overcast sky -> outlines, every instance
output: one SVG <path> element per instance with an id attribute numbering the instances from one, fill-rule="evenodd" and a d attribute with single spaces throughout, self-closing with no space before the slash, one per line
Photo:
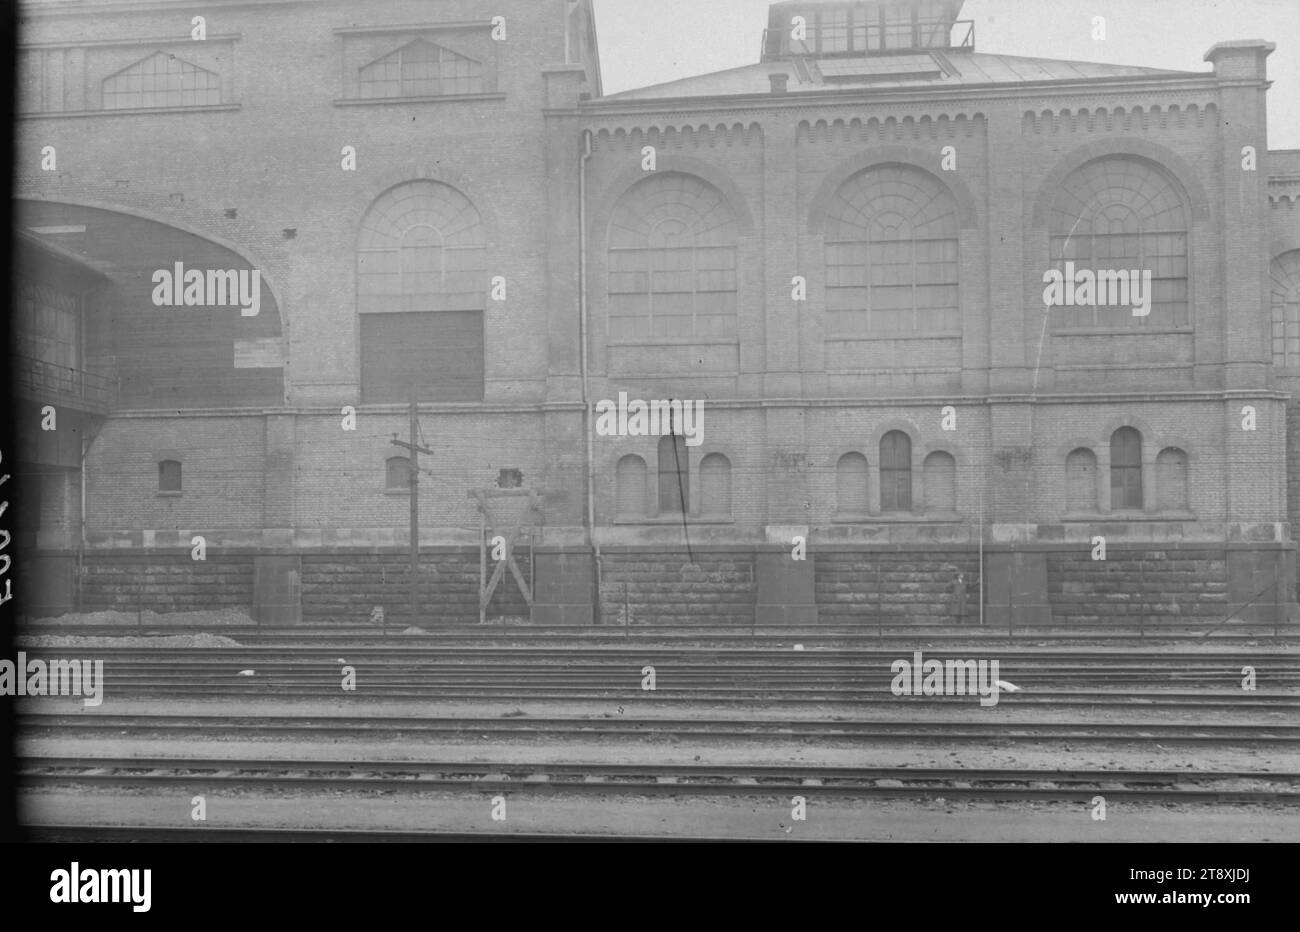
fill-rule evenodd
<path id="1" fill-rule="evenodd" d="M 1300 0 L 967 0 L 960 18 L 975 20 L 977 51 L 1197 71 L 1210 70 L 1203 54 L 1216 42 L 1258 38 L 1276 43 L 1277 49 L 1269 58 L 1269 148 L 1300 148 Z M 605 93 L 609 93 L 758 62 L 762 32 L 767 23 L 768 0 L 595 0 Z M 1106 18 L 1106 40 L 1100 43 L 1092 38 L 1093 16 Z"/>

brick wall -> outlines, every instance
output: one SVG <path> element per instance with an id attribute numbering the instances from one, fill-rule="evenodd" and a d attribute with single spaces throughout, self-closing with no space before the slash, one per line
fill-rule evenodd
<path id="1" fill-rule="evenodd" d="M 683 550 L 639 551 L 603 551 L 601 567 L 601 619 L 604 624 L 622 624 L 628 616 L 624 611 L 625 592 L 631 624 L 644 623 L 690 625 L 749 625 L 753 622 L 754 588 L 753 577 L 754 559 L 751 551 L 713 550 L 695 553 L 693 564 Z"/>
<path id="2" fill-rule="evenodd" d="M 972 550 L 939 548 L 922 552 L 897 550 L 873 551 L 817 552 L 815 586 L 820 622 L 835 624 L 894 624 L 912 622 L 951 624 L 956 622 L 956 599 L 953 586 L 958 571 L 965 574 L 967 587 L 966 623 L 976 623 L 979 614 L 978 553 Z"/>
<path id="3" fill-rule="evenodd" d="M 1055 552 L 1048 554 L 1048 592 L 1054 622 L 1065 624 L 1129 624 L 1186 621 L 1204 622 L 1220 619 L 1229 614 L 1226 553 L 1216 549 L 1144 548 L 1109 548 L 1105 561 L 1092 561 L 1089 551 Z"/>
<path id="4" fill-rule="evenodd" d="M 86 555 L 82 588 L 82 611 L 112 610 L 129 611 L 144 609 L 159 612 L 179 612 L 230 609 L 250 612 L 253 601 L 253 557 L 249 555 L 225 555 L 205 561 L 193 561 L 188 554 L 92 552 Z"/>
<path id="5" fill-rule="evenodd" d="M 390 623 L 407 623 L 409 600 L 409 555 L 399 552 L 338 552 L 305 554 L 302 559 L 302 606 L 304 623 L 333 621 L 366 622 L 374 605 L 383 606 Z M 421 619 L 418 625 L 469 624 L 479 621 L 479 554 L 476 550 L 422 552 L 419 597 L 421 605 L 430 607 L 428 616 Z M 529 617 L 529 610 L 508 567 L 490 602 L 487 615 L 489 620 L 504 617 Z M 526 550 L 517 552 L 515 559 L 525 580 L 529 580 L 530 566 Z M 494 566 L 489 561 L 489 580 Z"/>

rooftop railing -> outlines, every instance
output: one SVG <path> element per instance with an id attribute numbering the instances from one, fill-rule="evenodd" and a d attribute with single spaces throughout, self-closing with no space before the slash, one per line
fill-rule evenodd
<path id="1" fill-rule="evenodd" d="M 761 59 L 765 61 L 796 56 L 831 57 L 848 57 L 932 50 L 975 49 L 975 20 L 934 20 L 889 24 L 864 28 L 856 25 L 851 30 L 838 25 L 833 31 L 810 24 L 807 28 L 806 39 L 794 40 L 791 28 L 764 29 Z"/>

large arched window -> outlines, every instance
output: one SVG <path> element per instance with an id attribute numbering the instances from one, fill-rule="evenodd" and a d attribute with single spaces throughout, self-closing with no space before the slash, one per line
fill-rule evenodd
<path id="1" fill-rule="evenodd" d="M 690 501 L 689 488 L 689 466 L 688 449 L 683 435 L 669 435 L 661 438 L 658 445 L 658 493 L 659 511 L 663 514 L 687 513 Z"/>
<path id="2" fill-rule="evenodd" d="M 1190 326 L 1188 291 L 1188 213 L 1179 187 L 1164 170 L 1145 160 L 1120 156 L 1096 159 L 1069 175 L 1054 200 L 1049 221 L 1051 267 L 1061 271 L 1067 288 L 1076 288 L 1076 295 L 1086 298 L 1066 274 L 1072 264 L 1075 282 L 1083 282 L 1084 272 L 1108 280 L 1097 284 L 1090 304 L 1052 307 L 1053 326 L 1059 330 L 1099 328 L 1114 329 L 1147 327 L 1165 329 Z M 1133 285 L 1146 292 L 1141 276 L 1150 271 L 1149 313 L 1135 317 Z M 1136 272 L 1139 278 L 1123 282 L 1101 273 Z"/>
<path id="3" fill-rule="evenodd" d="M 1142 441 L 1140 433 L 1132 427 L 1124 427 L 1115 431 L 1111 439 L 1110 473 L 1111 477 L 1111 510 L 1141 510 L 1143 506 L 1142 479 Z"/>
<path id="4" fill-rule="evenodd" d="M 610 340 L 670 340 L 676 337 L 736 337 L 737 279 L 737 223 L 719 190 L 692 175 L 667 171 L 638 182 L 624 194 L 615 207 L 609 230 L 608 283 Z"/>
<path id="5" fill-rule="evenodd" d="M 927 514 L 938 515 L 951 515 L 956 513 L 956 462 L 952 455 L 943 451 L 936 451 L 929 454 L 924 460 L 923 467 L 925 510 Z"/>
<path id="6" fill-rule="evenodd" d="M 1066 490 L 1067 514 L 1090 514 L 1097 512 L 1097 468 L 1096 457 L 1092 450 L 1085 448 L 1077 448 L 1070 453 L 1066 460 Z"/>
<path id="7" fill-rule="evenodd" d="M 868 462 L 866 457 L 856 452 L 849 452 L 839 458 L 836 469 L 837 495 L 837 513 L 845 517 L 867 516 L 869 509 L 868 503 L 869 487 Z"/>
<path id="8" fill-rule="evenodd" d="M 825 231 L 827 270 L 827 332 L 833 338 L 872 336 L 928 336 L 957 333 L 960 329 L 958 289 L 958 204 L 949 190 L 934 177 L 918 169 L 897 165 L 872 168 L 853 176 L 841 187 L 828 212 Z"/>
<path id="9" fill-rule="evenodd" d="M 1272 317 L 1272 356 L 1274 366 L 1300 366 L 1300 249 L 1277 256 L 1270 265 Z"/>
<path id="10" fill-rule="evenodd" d="M 1182 449 L 1171 447 L 1160 451 L 1156 460 L 1156 490 L 1160 511 L 1189 512 L 1188 477 L 1188 456 Z"/>
<path id="11" fill-rule="evenodd" d="M 358 252 L 358 311 L 360 316 L 362 400 L 367 403 L 408 401 L 413 385 L 422 401 L 475 401 L 483 398 L 483 310 L 485 289 L 485 237 L 479 213 L 465 196 L 450 186 L 432 181 L 414 181 L 392 188 L 377 200 L 363 219 Z"/>
<path id="12" fill-rule="evenodd" d="M 907 434 L 897 430 L 886 433 L 882 438 L 880 444 L 881 484 L 881 512 L 910 512 L 912 508 L 911 441 Z"/>
<path id="13" fill-rule="evenodd" d="M 646 516 L 646 463 L 641 457 L 634 455 L 626 455 L 619 460 L 616 469 L 616 508 L 618 517 L 635 518 Z"/>
<path id="14" fill-rule="evenodd" d="M 703 458 L 700 465 L 700 500 L 701 512 L 705 515 L 715 517 L 723 517 L 731 515 L 731 470 L 730 463 L 726 456 L 718 453 L 710 453 Z"/>

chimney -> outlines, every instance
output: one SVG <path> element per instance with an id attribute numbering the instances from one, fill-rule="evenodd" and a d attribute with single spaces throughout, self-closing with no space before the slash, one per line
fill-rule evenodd
<path id="1" fill-rule="evenodd" d="M 771 86 L 771 90 L 773 94 L 784 94 L 788 93 L 788 83 L 789 77 L 788 73 L 773 73 L 769 75 Z"/>

